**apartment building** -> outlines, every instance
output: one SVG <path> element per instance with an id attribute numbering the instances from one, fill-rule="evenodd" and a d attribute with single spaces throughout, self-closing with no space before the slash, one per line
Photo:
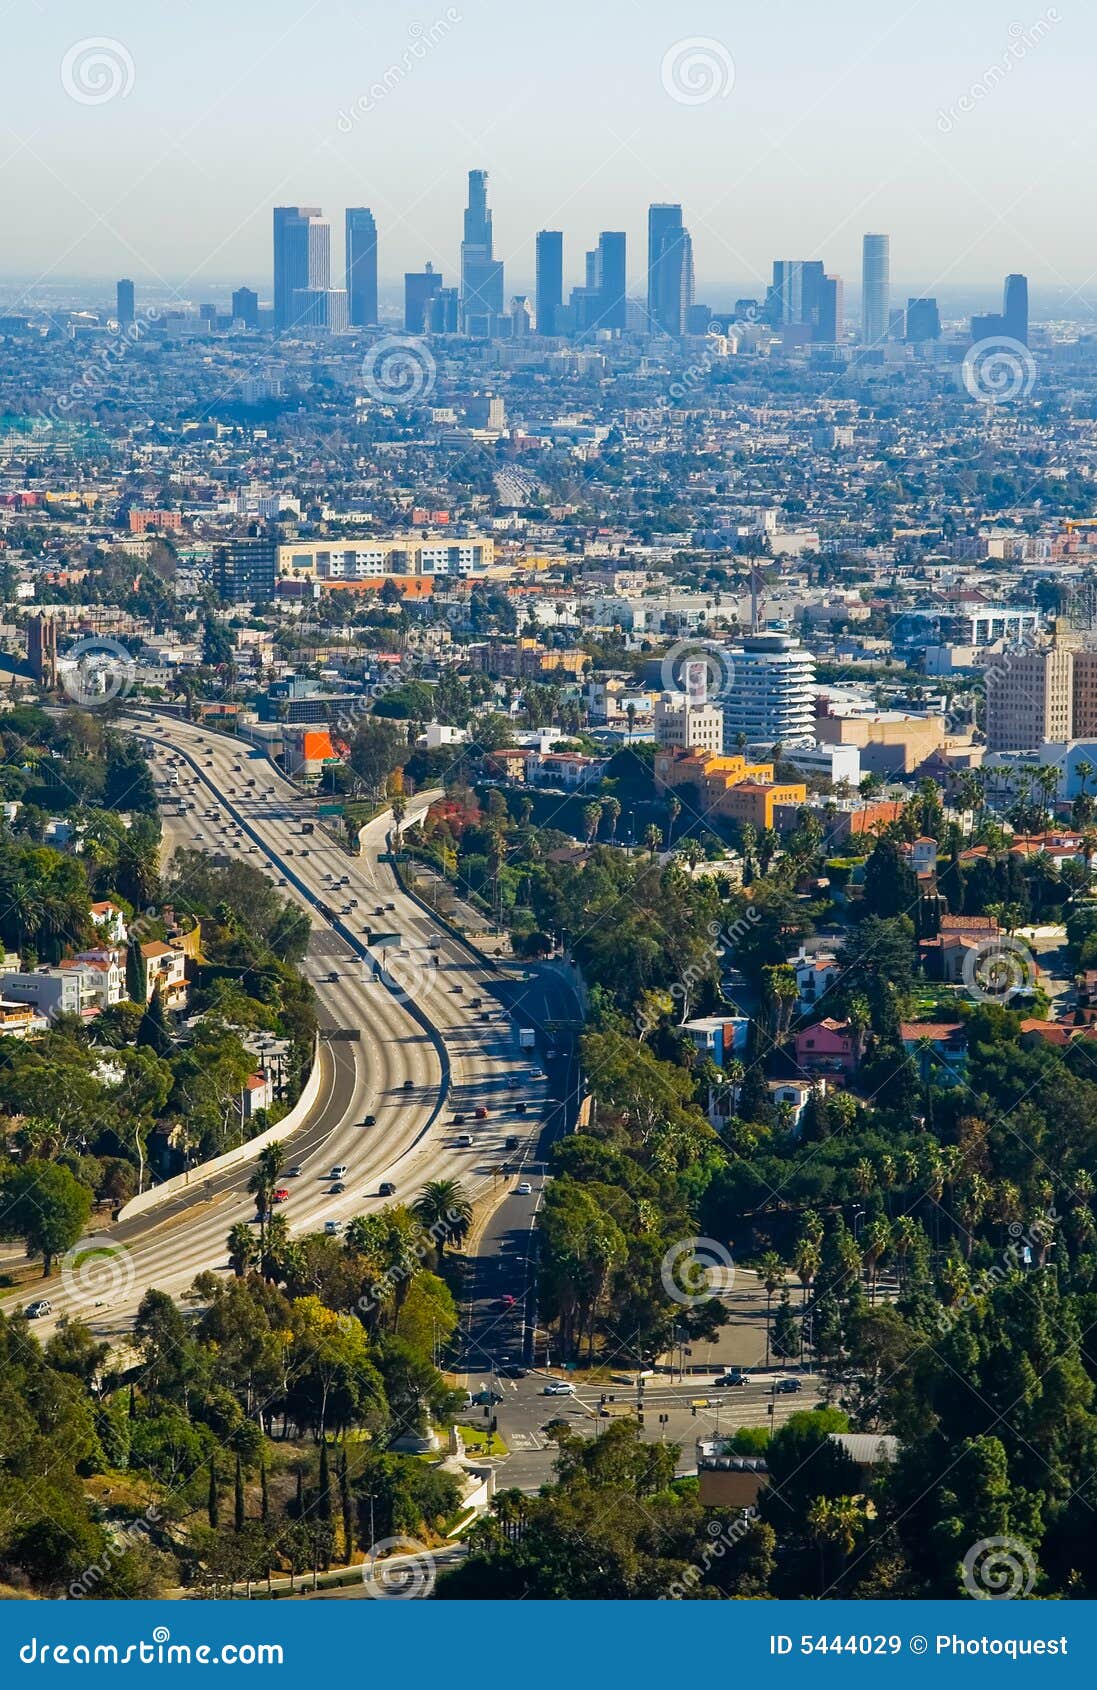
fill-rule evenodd
<path id="1" fill-rule="evenodd" d="M 695 704 L 684 693 L 664 692 L 655 700 L 654 731 L 656 744 L 662 748 L 702 751 L 716 757 L 722 756 L 724 746 L 724 714 L 721 705 L 707 703 Z"/>
<path id="2" fill-rule="evenodd" d="M 277 570 L 280 581 L 359 582 L 378 577 L 412 577 L 435 576 L 466 577 L 483 574 L 494 564 L 494 541 L 482 536 L 422 535 L 407 534 L 389 538 L 371 537 L 295 541 L 277 546 Z"/>
<path id="3" fill-rule="evenodd" d="M 1065 741 L 1071 738 L 1075 704 L 1075 664 L 1081 642 L 1076 634 L 1057 631 L 1047 647 L 1013 647 L 996 657 L 985 669 L 987 743 L 989 751 L 1034 750 L 1046 741 Z M 1083 693 L 1082 709 L 1087 716 L 1095 709 L 1093 683 L 1097 673 L 1087 654 L 1078 676 Z"/>

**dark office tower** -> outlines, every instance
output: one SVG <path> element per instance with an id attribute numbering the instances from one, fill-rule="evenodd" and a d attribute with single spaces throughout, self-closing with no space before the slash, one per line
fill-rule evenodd
<path id="1" fill-rule="evenodd" d="M 908 299 L 906 315 L 905 338 L 908 343 L 916 345 L 939 339 L 941 335 L 941 326 L 938 305 L 934 297 L 913 297 Z"/>
<path id="2" fill-rule="evenodd" d="M 973 315 L 970 320 L 970 336 L 973 343 L 978 343 L 986 340 L 999 338 L 1006 333 L 1005 318 L 1001 313 L 985 313 Z"/>
<path id="3" fill-rule="evenodd" d="M 232 292 L 231 313 L 233 320 L 241 322 L 247 329 L 255 329 L 258 325 L 259 300 L 256 292 L 246 287 L 242 287 Z"/>
<path id="4" fill-rule="evenodd" d="M 116 315 L 118 323 L 123 327 L 133 324 L 135 317 L 135 290 L 133 280 L 123 279 L 117 282 L 116 289 Z"/>
<path id="5" fill-rule="evenodd" d="M 1010 274 L 1005 279 L 1003 303 L 1003 316 L 1006 334 L 1024 345 L 1028 345 L 1029 321 L 1028 292 L 1027 277 L 1021 274 Z"/>
<path id="6" fill-rule="evenodd" d="M 680 336 L 685 333 L 689 309 L 693 302 L 693 262 L 691 238 L 683 225 L 680 205 L 655 204 L 649 208 L 648 231 L 648 309 L 649 329 L 660 329 L 669 335 Z"/>
<path id="7" fill-rule="evenodd" d="M 862 341 L 867 346 L 880 346 L 887 339 L 889 324 L 890 292 L 890 249 L 889 236 L 870 232 L 863 237 L 862 286 Z"/>
<path id="8" fill-rule="evenodd" d="M 466 333 L 490 338 L 503 314 L 504 287 L 503 264 L 493 258 L 492 216 L 487 204 L 487 171 L 474 170 L 469 172 L 468 204 L 464 214 L 463 237 L 461 248 L 461 296 L 462 326 Z"/>
<path id="9" fill-rule="evenodd" d="M 596 282 L 599 298 L 596 326 L 603 329 L 622 330 L 626 327 L 626 236 L 624 232 L 602 231 L 599 237 L 596 266 Z"/>
<path id="10" fill-rule="evenodd" d="M 825 345 L 837 345 L 842 341 L 844 332 L 844 291 L 841 277 L 822 275 L 817 288 L 815 314 L 813 321 L 813 340 Z"/>
<path id="11" fill-rule="evenodd" d="M 404 326 L 407 333 L 420 334 L 432 332 L 434 325 L 435 302 L 443 288 L 443 276 L 428 261 L 422 273 L 405 273 L 405 313 Z"/>
<path id="12" fill-rule="evenodd" d="M 289 328 L 293 322 L 293 295 L 300 290 L 328 289 L 330 285 L 330 226 L 324 221 L 319 207 L 275 207 L 273 214 L 273 236 L 274 323 L 276 329 Z"/>
<path id="13" fill-rule="evenodd" d="M 346 288 L 349 304 L 349 321 L 352 326 L 367 326 L 378 323 L 378 248 L 376 222 L 368 208 L 347 208 L 345 215 Z"/>
<path id="14" fill-rule="evenodd" d="M 270 538 L 233 538 L 214 547 L 214 575 L 218 594 L 224 602 L 232 603 L 265 601 L 274 597 L 276 574 L 276 542 Z"/>
<path id="15" fill-rule="evenodd" d="M 536 292 L 535 305 L 537 334 L 550 335 L 556 333 L 556 314 L 563 302 L 562 231 L 542 230 L 536 235 Z"/>

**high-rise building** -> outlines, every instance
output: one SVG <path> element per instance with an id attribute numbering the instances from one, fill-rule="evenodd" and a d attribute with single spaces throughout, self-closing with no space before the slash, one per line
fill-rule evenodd
<path id="1" fill-rule="evenodd" d="M 273 237 L 274 324 L 277 330 L 293 327 L 294 294 L 300 290 L 328 289 L 330 285 L 330 225 L 324 221 L 319 207 L 275 207 L 273 214 Z"/>
<path id="2" fill-rule="evenodd" d="M 536 237 L 536 293 L 535 304 L 537 333 L 543 335 L 556 334 L 556 315 L 563 302 L 563 236 L 560 230 L 540 230 Z"/>
<path id="3" fill-rule="evenodd" d="M 462 327 L 466 333 L 490 338 L 496 331 L 496 326 L 503 313 L 504 289 L 503 264 L 494 259 L 492 217 L 487 201 L 488 172 L 473 169 L 469 172 L 468 202 L 464 215 L 461 251 L 461 307 Z"/>
<path id="4" fill-rule="evenodd" d="M 766 300 L 766 318 L 773 327 L 808 326 L 813 341 L 832 344 L 843 338 L 844 294 L 841 278 L 826 275 L 822 261 L 785 261 L 773 262 L 773 278 Z"/>
<path id="5" fill-rule="evenodd" d="M 1028 279 L 1022 274 L 1010 274 L 1005 278 L 1002 313 L 1005 333 L 1023 345 L 1028 345 L 1029 324 Z"/>
<path id="6" fill-rule="evenodd" d="M 863 236 L 862 275 L 862 341 L 867 346 L 874 347 L 883 344 L 888 335 L 890 303 L 890 264 L 889 237 L 883 234 L 869 233 Z"/>
<path id="7" fill-rule="evenodd" d="M 596 327 L 623 330 L 626 325 L 626 234 L 618 231 L 604 231 L 600 234 L 597 255 L 595 283 L 599 297 Z"/>
<path id="8" fill-rule="evenodd" d="M 813 319 L 813 339 L 822 344 L 835 345 L 842 341 L 844 334 L 844 291 L 842 278 L 824 274 L 818 285 L 816 309 Z"/>
<path id="9" fill-rule="evenodd" d="M 990 751 L 1037 750 L 1044 741 L 1063 742 L 1071 737 L 1074 718 L 1074 662 L 1080 638 L 1069 631 L 1056 631 L 1047 647 L 1014 646 L 993 657 L 984 670 L 987 746 Z"/>
<path id="10" fill-rule="evenodd" d="M 941 324 L 937 300 L 932 297 L 913 297 L 908 299 L 905 328 L 905 338 L 907 342 L 915 345 L 939 339 L 941 335 Z"/>
<path id="11" fill-rule="evenodd" d="M 273 597 L 275 593 L 277 545 L 273 539 L 254 537 L 240 537 L 221 542 L 214 547 L 214 578 L 218 594 L 224 602 L 232 603 L 264 601 Z"/>
<path id="12" fill-rule="evenodd" d="M 259 304 L 258 294 L 250 288 L 241 287 L 232 292 L 231 315 L 233 320 L 241 322 L 247 329 L 254 329 L 258 326 Z"/>
<path id="13" fill-rule="evenodd" d="M 293 323 L 295 328 L 303 330 L 318 330 L 334 333 L 345 332 L 349 326 L 348 305 L 348 296 L 345 290 L 326 288 L 296 289 L 293 296 Z"/>
<path id="14" fill-rule="evenodd" d="M 116 317 L 119 324 L 124 327 L 133 324 L 135 317 L 135 289 L 133 281 L 128 279 L 120 279 L 116 285 Z"/>
<path id="15" fill-rule="evenodd" d="M 405 291 L 404 327 L 409 334 L 433 333 L 435 301 L 443 290 L 443 277 L 441 272 L 435 271 L 431 263 L 427 262 L 422 272 L 404 273 Z"/>
<path id="16" fill-rule="evenodd" d="M 376 221 L 368 207 L 347 208 L 345 215 L 345 255 L 349 321 L 354 327 L 374 325 L 378 322 L 378 248 Z"/>
<path id="17" fill-rule="evenodd" d="M 740 733 L 750 742 L 784 742 L 813 736 L 815 694 L 815 662 L 797 638 L 778 633 L 748 635 L 730 652 L 735 681 L 724 697 L 724 744 L 731 746 Z"/>
<path id="18" fill-rule="evenodd" d="M 648 267 L 647 312 L 649 329 L 658 330 L 679 338 L 686 332 L 688 313 L 694 299 L 694 281 L 692 243 L 688 230 L 683 226 L 681 205 L 654 204 L 648 208 Z"/>

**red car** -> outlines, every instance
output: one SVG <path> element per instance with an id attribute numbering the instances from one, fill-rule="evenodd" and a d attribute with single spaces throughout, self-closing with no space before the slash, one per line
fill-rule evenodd
<path id="1" fill-rule="evenodd" d="M 474 1114 L 476 1120 L 483 1120 L 488 1118 L 488 1111 L 486 1107 L 480 1106 L 475 1109 Z"/>
<path id="2" fill-rule="evenodd" d="M 290 1194 L 287 1188 L 278 1188 L 273 1195 L 273 1199 L 274 1203 L 281 1203 L 288 1200 Z"/>
<path id="3" fill-rule="evenodd" d="M 502 1310 L 508 1310 L 516 1307 L 516 1298 L 510 1294 L 505 1294 L 498 1299 L 498 1307 Z"/>

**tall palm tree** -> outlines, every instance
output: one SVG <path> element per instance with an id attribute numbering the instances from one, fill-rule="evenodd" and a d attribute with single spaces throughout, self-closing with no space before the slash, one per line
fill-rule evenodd
<path id="1" fill-rule="evenodd" d="M 243 1278 L 258 1259 L 258 1251 L 254 1235 L 246 1222 L 237 1222 L 230 1230 L 227 1241 L 230 1266 L 237 1278 Z"/>
<path id="2" fill-rule="evenodd" d="M 472 1205 L 461 1183 L 453 1179 L 441 1179 L 426 1183 L 412 1205 L 412 1213 L 436 1242 L 440 1258 L 448 1242 L 459 1246 L 469 1234 L 472 1218 Z"/>
<path id="3" fill-rule="evenodd" d="M 766 1324 L 766 1365 L 768 1368 L 770 1357 L 770 1332 L 772 1299 L 775 1292 L 786 1284 L 786 1268 L 780 1256 L 775 1251 L 767 1251 L 760 1257 L 757 1267 L 757 1274 L 766 1291 L 767 1299 Z"/>

